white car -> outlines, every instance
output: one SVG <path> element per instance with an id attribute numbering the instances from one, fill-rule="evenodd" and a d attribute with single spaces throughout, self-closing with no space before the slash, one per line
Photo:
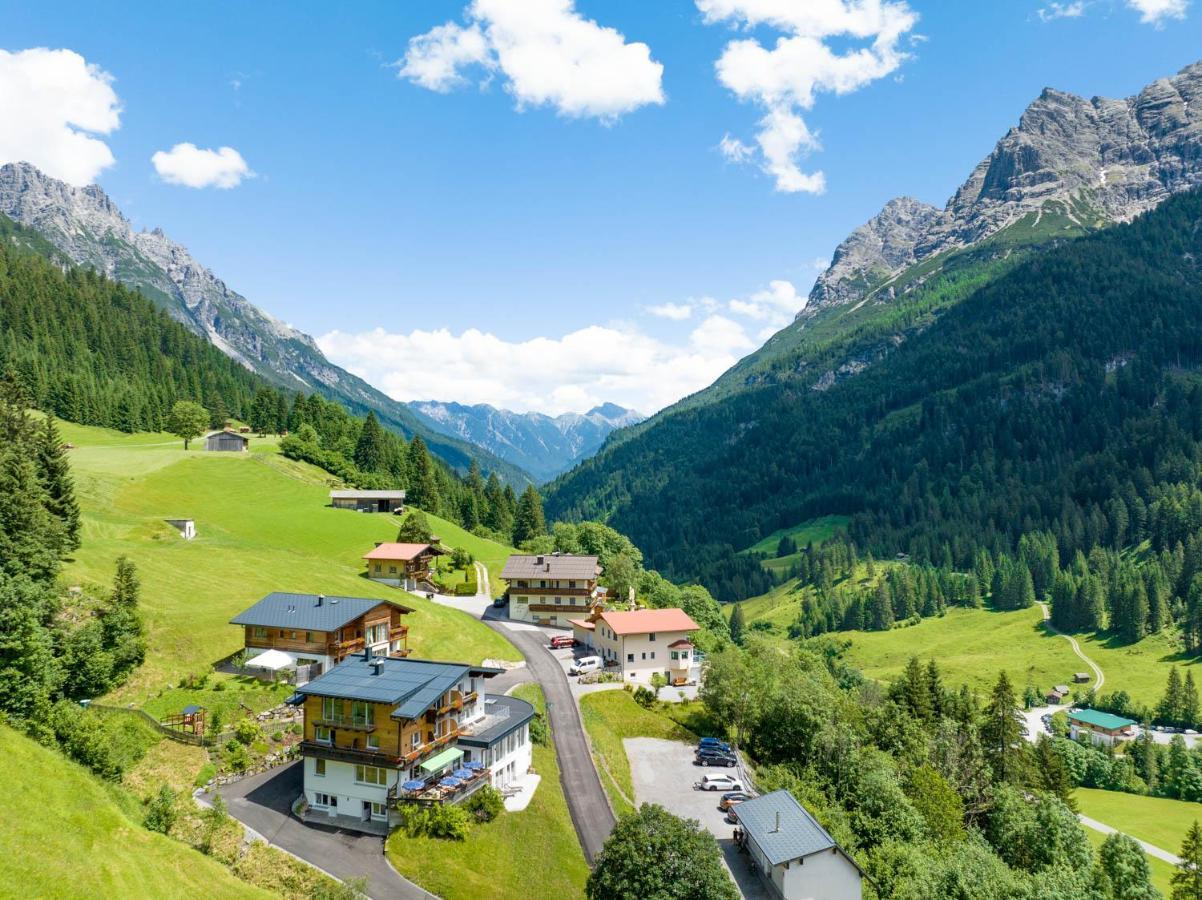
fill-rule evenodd
<path id="1" fill-rule="evenodd" d="M 587 656 L 575 661 L 569 668 L 569 675 L 580 675 L 600 671 L 603 667 L 603 662 L 599 656 Z"/>
<path id="2" fill-rule="evenodd" d="M 695 785 L 697 789 L 708 791 L 722 791 L 726 792 L 735 791 L 743 791 L 744 787 L 738 779 L 728 775 L 706 775 Z"/>

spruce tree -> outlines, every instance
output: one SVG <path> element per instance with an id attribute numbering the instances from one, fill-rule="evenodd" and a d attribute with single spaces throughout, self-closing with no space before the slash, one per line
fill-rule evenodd
<path id="1" fill-rule="evenodd" d="M 1002 670 L 991 693 L 990 700 L 982 714 L 980 733 L 982 744 L 997 780 L 1018 783 L 1021 779 L 1023 721 L 1012 685 L 1006 673 Z"/>
<path id="2" fill-rule="evenodd" d="M 1192 670 L 1187 669 L 1181 691 L 1181 698 L 1180 721 L 1183 727 L 1195 728 L 1199 722 L 1199 695 L 1192 674 Z"/>
<path id="3" fill-rule="evenodd" d="M 1196 819 L 1187 832 L 1179 852 L 1179 861 L 1171 880 L 1172 889 L 1171 900 L 1202 900 L 1202 828 Z"/>
<path id="4" fill-rule="evenodd" d="M 53 416 L 48 414 L 40 433 L 37 460 L 39 475 L 45 491 L 45 503 L 47 510 L 61 522 L 63 527 L 64 551 L 71 551 L 79 548 L 80 512 L 74 492 L 74 484 L 66 454 Z"/>
<path id="5" fill-rule="evenodd" d="M 1167 677 L 1165 692 L 1157 709 L 1157 715 L 1165 724 L 1176 725 L 1181 721 L 1183 705 L 1182 686 L 1181 679 L 1176 666 L 1172 666 Z"/>
<path id="6" fill-rule="evenodd" d="M 353 454 L 353 461 L 361 471 L 370 473 L 381 472 L 385 470 L 387 458 L 387 448 L 385 434 L 374 413 L 369 411 L 361 429 Z"/>
<path id="7" fill-rule="evenodd" d="M 528 485 L 518 503 L 517 510 L 514 517 L 513 536 L 513 544 L 519 547 L 526 541 L 547 533 L 541 498 L 536 488 L 532 485 Z"/>
<path id="8" fill-rule="evenodd" d="M 436 514 L 440 508 L 440 496 L 433 462 L 430 457 L 425 443 L 420 435 L 415 435 L 409 446 L 407 457 L 412 480 L 408 488 L 408 499 L 411 504 Z"/>
<path id="9" fill-rule="evenodd" d="M 743 641 L 746 629 L 745 620 L 745 614 L 741 603 L 735 603 L 732 612 L 729 624 L 730 636 L 734 643 L 741 645 Z"/>

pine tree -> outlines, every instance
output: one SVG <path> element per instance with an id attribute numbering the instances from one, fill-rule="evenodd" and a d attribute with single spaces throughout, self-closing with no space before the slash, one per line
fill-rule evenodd
<path id="1" fill-rule="evenodd" d="M 877 585 L 871 599 L 868 617 L 871 629 L 881 631 L 891 629 L 895 621 L 895 616 L 889 587 L 886 581 L 882 580 Z"/>
<path id="2" fill-rule="evenodd" d="M 730 636 L 733 642 L 740 645 L 742 644 L 745 632 L 745 614 L 741 603 L 735 603 L 732 612 L 729 624 Z"/>
<path id="3" fill-rule="evenodd" d="M 1171 880 L 1172 887 L 1171 900 L 1202 900 L 1202 829 L 1196 819 L 1187 832 L 1179 852 L 1179 861 Z"/>
<path id="4" fill-rule="evenodd" d="M 1192 674 L 1192 670 L 1187 669 L 1181 691 L 1180 722 L 1182 726 L 1189 728 L 1195 728 L 1199 722 L 1199 697 Z"/>
<path id="5" fill-rule="evenodd" d="M 980 730 L 982 744 L 997 780 L 1017 783 L 1021 781 L 1022 744 L 1023 722 L 1013 688 L 1004 670 L 999 676 L 983 714 Z"/>
<path id="6" fill-rule="evenodd" d="M 441 505 L 434 465 L 430 457 L 425 443 L 420 435 L 416 435 L 410 443 L 407 456 L 412 479 L 407 498 L 411 504 L 436 514 Z"/>
<path id="7" fill-rule="evenodd" d="M 66 454 L 53 416 L 48 414 L 40 434 L 37 460 L 39 475 L 46 494 L 45 504 L 48 511 L 62 523 L 64 540 L 63 550 L 68 552 L 79 548 L 80 512 L 74 492 L 74 484 Z"/>
<path id="8" fill-rule="evenodd" d="M 1172 666 L 1167 677 L 1165 692 L 1157 709 L 1158 718 L 1166 724 L 1175 725 L 1181 721 L 1183 706 L 1182 686 L 1181 679 L 1176 666 Z"/>
<path id="9" fill-rule="evenodd" d="M 361 471 L 371 473 L 385 471 L 387 458 L 387 447 L 385 434 L 374 413 L 369 411 L 361 430 L 353 454 L 353 461 Z"/>
<path id="10" fill-rule="evenodd" d="M 513 544 L 520 547 L 525 541 L 546 534 L 546 527 L 541 498 L 536 488 L 529 484 L 521 496 L 514 518 L 513 533 Z"/>

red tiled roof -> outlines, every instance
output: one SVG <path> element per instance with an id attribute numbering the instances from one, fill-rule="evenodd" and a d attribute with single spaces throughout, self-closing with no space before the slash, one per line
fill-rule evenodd
<path id="1" fill-rule="evenodd" d="M 658 632 L 695 631 L 700 627 L 682 610 L 678 608 L 668 609 L 648 609 L 632 611 L 609 611 L 602 613 L 601 617 L 617 635 L 638 634 Z"/>
<path id="2" fill-rule="evenodd" d="M 681 649 L 686 648 L 692 649 L 694 645 L 686 639 L 680 639 L 669 644 L 669 648 Z"/>
<path id="3" fill-rule="evenodd" d="M 595 630 L 595 624 L 583 619 L 572 619 L 568 621 L 574 626 L 578 626 L 586 630 Z"/>
<path id="4" fill-rule="evenodd" d="M 408 543 L 382 543 L 362 557 L 367 560 L 403 560 L 408 561 L 416 558 L 426 551 L 432 549 L 430 544 Z"/>

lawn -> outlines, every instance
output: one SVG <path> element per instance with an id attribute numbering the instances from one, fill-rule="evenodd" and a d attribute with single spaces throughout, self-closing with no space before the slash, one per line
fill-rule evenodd
<path id="1" fill-rule="evenodd" d="M 416 609 L 408 619 L 411 647 L 418 656 L 478 662 L 486 658 L 516 660 L 521 656 L 508 641 L 482 624 L 441 606 L 363 578 L 361 556 L 377 542 L 395 539 L 396 517 L 332 509 L 327 505 L 330 476 L 316 468 L 280 457 L 274 439 L 252 438 L 250 454 L 183 452 L 180 441 L 164 434 L 125 435 L 114 431 L 60 423 L 64 440 L 76 445 L 69 453 L 83 515 L 83 546 L 64 574 L 71 582 L 102 591 L 110 583 L 116 556 L 127 555 L 137 564 L 143 587 L 141 607 L 150 634 L 147 661 L 116 697 L 123 702 L 145 702 L 186 674 L 198 674 L 240 646 L 241 633 L 228 619 L 266 594 L 276 590 L 395 599 Z M 199 536 L 186 542 L 161 520 L 168 517 L 194 517 Z M 451 527 L 440 536 L 452 547 L 460 537 Z"/>
<path id="2" fill-rule="evenodd" d="M 873 679 L 890 680 L 899 675 L 911 656 L 937 660 L 947 682 L 957 685 L 965 682 L 972 688 L 984 692 L 992 686 L 1001 670 L 1005 669 L 1020 695 L 1028 679 L 1041 689 L 1070 680 L 1072 673 L 1086 668 L 1064 638 L 1050 634 L 1043 629 L 1040 608 L 1001 612 L 985 609 L 950 608 L 945 616 L 925 619 L 916 625 L 871 632 L 851 631 L 838 633 L 835 637 L 851 639 L 848 662 Z M 1107 672 L 1106 691 L 1122 686 L 1121 674 Z"/>
<path id="3" fill-rule="evenodd" d="M 232 723 L 246 714 L 246 708 L 256 713 L 278 706 L 296 690 L 286 683 L 271 684 L 246 676 L 231 676 L 214 672 L 205 688 L 173 688 L 164 690 L 144 703 L 142 709 L 159 720 L 169 715 L 178 714 L 187 706 L 196 705 L 205 708 L 211 726 L 213 715 L 220 715 L 221 730 L 228 730 Z M 215 688 L 219 685 L 224 687 L 219 690 Z"/>
<path id="4" fill-rule="evenodd" d="M 5 813 L 10 826 L 0 830 L 0 882 L 17 895 L 51 898 L 77 896 L 167 898 L 190 896 L 264 898 L 272 896 L 238 880 L 220 864 L 172 839 L 146 830 L 117 802 L 112 791 L 78 765 L 6 727 L 0 725 L 0 781 L 17 789 L 10 790 Z"/>
<path id="5" fill-rule="evenodd" d="M 1079 788 L 1073 793 L 1079 809 L 1082 814 L 1174 854 L 1178 853 L 1187 831 L 1195 820 L 1202 821 L 1202 804 L 1190 802 L 1095 789 Z"/>
<path id="6" fill-rule="evenodd" d="M 1194 669 L 1198 664 L 1198 658 L 1185 658 L 1176 632 L 1152 635 L 1135 644 L 1125 644 L 1106 634 L 1076 635 L 1083 652 L 1101 667 L 1105 675 L 1103 694 L 1123 689 L 1139 704 L 1153 707 L 1161 700 L 1170 668 L 1175 665 L 1182 669 Z M 1202 679 L 1202 669 L 1193 672 L 1195 681 Z"/>
<path id="7" fill-rule="evenodd" d="M 398 829 L 387 839 L 388 858 L 401 874 L 447 900 L 483 900 L 487 898 L 582 897 L 588 870 L 563 794 L 553 746 L 534 746 L 534 768 L 543 777 L 528 808 L 518 813 L 504 812 L 491 823 L 474 826 L 465 842 L 409 837 Z M 541 689 L 535 684 L 523 684 L 512 693 L 546 711 Z"/>
<path id="8" fill-rule="evenodd" d="M 634 811 L 634 790 L 630 766 L 623 744 L 625 738 L 646 737 L 693 742 L 697 736 L 669 717 L 658 712 L 645 709 L 637 704 L 626 690 L 606 690 L 585 695 L 580 702 L 582 716 L 604 787 L 618 816 Z"/>
<path id="9" fill-rule="evenodd" d="M 1170 879 L 1175 870 L 1175 867 L 1155 857 L 1145 854 L 1145 858 L 1149 866 L 1152 884 L 1166 898 L 1171 896 L 1172 887 Z M 1107 836 L 1093 829 L 1083 827 L 1089 841 L 1096 851 L 1100 848 Z"/>

